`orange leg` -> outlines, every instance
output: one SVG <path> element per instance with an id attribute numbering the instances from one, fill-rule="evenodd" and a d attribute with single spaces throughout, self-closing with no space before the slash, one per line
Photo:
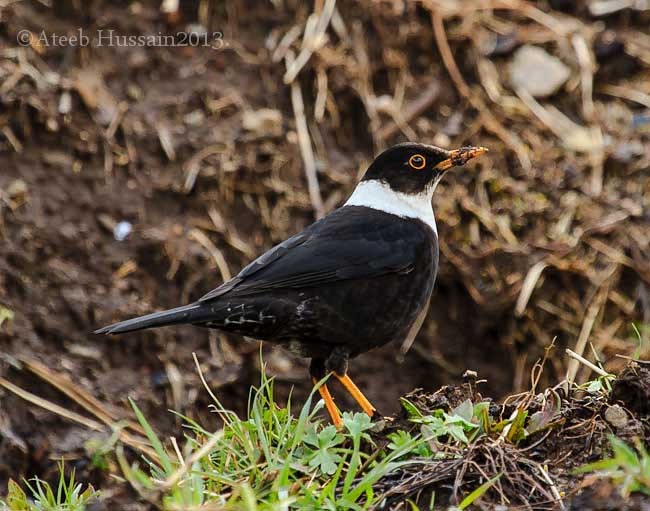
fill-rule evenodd
<path id="1" fill-rule="evenodd" d="M 343 424 L 341 417 L 327 386 L 324 382 L 318 389 L 321 396 L 325 403 L 326 408 L 331 418 L 332 422 L 338 430 Z M 318 383 L 318 379 L 314 378 L 313 379 L 314 384 Z"/>
<path id="2" fill-rule="evenodd" d="M 369 401 L 360 390 L 354 383 L 347 374 L 342 376 L 335 373 L 334 374 L 336 377 L 343 385 L 361 407 L 366 414 L 372 417 L 376 414 L 376 409 Z"/>

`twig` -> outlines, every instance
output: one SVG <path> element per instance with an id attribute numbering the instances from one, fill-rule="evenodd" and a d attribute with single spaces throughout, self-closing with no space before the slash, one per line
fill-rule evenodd
<path id="1" fill-rule="evenodd" d="M 18 359 L 31 371 L 44 381 L 52 385 L 78 404 L 106 425 L 110 425 L 119 421 L 123 420 L 110 411 L 106 405 L 77 385 L 66 376 L 58 373 L 52 370 L 37 360 L 23 358 Z M 132 421 L 127 421 L 128 427 L 141 434 L 144 434 L 144 430 L 136 423 Z"/>
<path id="2" fill-rule="evenodd" d="M 510 9 L 519 11 L 524 15 L 552 31 L 560 37 L 566 37 L 571 29 L 551 15 L 537 8 L 533 3 L 523 0 L 503 0 L 490 5 L 490 9 Z"/>
<path id="3" fill-rule="evenodd" d="M 215 262 L 221 274 L 223 282 L 229 281 L 232 277 L 228 264 L 223 254 L 212 242 L 203 231 L 197 228 L 194 228 L 189 232 L 188 237 L 196 241 L 204 247 L 209 253 Z"/>
<path id="4" fill-rule="evenodd" d="M 118 105 L 113 116 L 105 133 L 105 137 L 107 141 L 111 141 L 114 137 L 116 132 L 120 125 L 125 115 L 128 110 L 128 103 L 122 100 Z"/>
<path id="5" fill-rule="evenodd" d="M 305 28 L 305 32 L 300 53 L 287 67 L 283 80 L 285 84 L 293 84 L 300 70 L 307 64 L 313 53 L 323 46 L 326 41 L 325 33 L 329 24 L 336 5 L 336 0 L 327 0 L 320 14 L 313 13 L 308 19 Z"/>
<path id="6" fill-rule="evenodd" d="M 172 436 L 170 438 L 170 443 L 171 441 L 174 450 L 178 459 L 180 464 L 183 465 L 185 464 L 185 461 L 182 455 L 176 439 L 176 437 Z"/>
<path id="7" fill-rule="evenodd" d="M 185 181 L 183 187 L 185 193 L 189 193 L 193 188 L 200 170 L 200 163 L 209 156 L 225 152 L 227 148 L 224 144 L 214 144 L 216 145 L 209 146 L 199 151 L 184 163 L 183 168 L 186 174 Z"/>
<path id="8" fill-rule="evenodd" d="M 440 93 L 440 85 L 438 81 L 432 81 L 414 100 L 408 103 L 401 114 L 400 121 L 405 124 L 418 117 L 428 109 L 436 100 Z M 377 137 L 382 140 L 387 140 L 401 130 L 399 124 L 393 120 L 381 128 L 377 133 Z"/>
<path id="9" fill-rule="evenodd" d="M 567 148 L 580 152 L 599 154 L 602 150 L 603 142 L 602 137 L 602 133 L 598 125 L 583 126 L 574 122 L 558 109 L 552 105 L 544 106 L 537 101 L 528 91 L 521 87 L 515 87 L 515 92 L 519 98 L 547 128 L 557 136 Z"/>
<path id="10" fill-rule="evenodd" d="M 579 355 L 572 350 L 566 347 L 565 351 L 569 357 L 583 364 L 601 376 L 606 377 L 615 376 L 605 371 L 601 368 L 586 359 L 580 355 Z"/>
<path id="11" fill-rule="evenodd" d="M 536 392 L 537 387 L 550 353 L 555 347 L 555 343 L 558 337 L 554 337 L 549 345 L 545 347 L 543 357 L 541 361 L 539 360 L 536 362 L 531 371 L 531 380 L 530 399 L 532 399 Z M 528 405 L 528 401 L 526 401 L 526 406 Z"/>
<path id="12" fill-rule="evenodd" d="M 208 441 L 198 450 L 194 452 L 184 461 L 181 458 L 181 466 L 164 481 L 159 485 L 158 489 L 164 491 L 169 489 L 179 482 L 184 475 L 190 471 L 195 462 L 210 452 L 211 450 L 223 436 L 223 430 L 214 433 Z"/>
<path id="13" fill-rule="evenodd" d="M 606 300 L 609 290 L 609 285 L 604 285 L 595 297 L 587 310 L 578 339 L 574 351 L 577 355 L 582 356 L 583 353 L 599 312 Z M 572 359 L 569 365 L 566 378 L 569 385 L 573 385 L 580 363 L 577 358 Z"/>
<path id="14" fill-rule="evenodd" d="M 106 427 L 102 424 L 94 420 L 68 410 L 58 405 L 25 390 L 0 377 L 0 385 L 25 400 L 33 404 L 67 419 L 82 425 L 95 431 L 106 431 Z M 119 432 L 119 437 L 122 442 L 130 447 L 139 451 L 152 459 L 158 459 L 157 454 L 151 448 L 147 447 L 145 439 L 129 433 L 122 429 Z M 108 426 L 114 427 L 113 423 Z"/>
<path id="15" fill-rule="evenodd" d="M 255 257 L 256 253 L 255 249 L 253 248 L 246 242 L 240 238 L 235 230 L 229 228 L 229 227 L 219 213 L 213 206 L 208 210 L 208 214 L 217 232 L 223 234 L 227 243 L 251 259 Z"/>
<path id="16" fill-rule="evenodd" d="M 299 145 L 304 165 L 310 199 L 315 213 L 316 218 L 321 218 L 324 214 L 324 210 L 323 203 L 318 181 L 315 161 L 308 128 L 304 110 L 304 104 L 301 89 L 299 83 L 295 81 L 291 83 L 291 97 L 296 123 L 296 127 Z"/>
<path id="17" fill-rule="evenodd" d="M 204 387 L 208 394 L 215 403 L 218 403 L 219 401 L 208 384 L 206 380 L 195 352 L 192 352 L 192 356 L 199 375 L 201 381 Z"/>
<path id="18" fill-rule="evenodd" d="M 578 34 L 574 34 L 571 38 L 571 42 L 575 51 L 580 68 L 581 93 L 582 99 L 582 109 L 585 119 L 592 122 L 595 112 L 593 98 L 593 73 L 594 67 L 588 45 L 584 37 Z"/>
<path id="19" fill-rule="evenodd" d="M 19 139 L 15 136 L 13 132 L 9 126 L 3 126 L 2 132 L 7 140 L 11 145 L 14 149 L 16 153 L 21 153 L 23 150 L 23 146 Z"/>
<path id="20" fill-rule="evenodd" d="M 98 422 L 66 409 L 58 405 L 25 390 L 15 385 L 4 378 L 0 377 L 0 385 L 23 399 L 33 404 L 74 422 L 96 431 L 102 431 L 106 428 Z"/>
<path id="21" fill-rule="evenodd" d="M 635 362 L 641 364 L 649 364 L 650 366 L 650 360 L 642 360 L 629 356 L 621 354 L 615 354 L 615 357 L 627 360 L 631 362 Z"/>
<path id="22" fill-rule="evenodd" d="M 176 158 L 176 153 L 172 136 L 171 131 L 168 125 L 164 122 L 156 122 L 155 127 L 161 146 L 167 157 L 169 161 L 174 161 Z"/>
<path id="23" fill-rule="evenodd" d="M 539 261 L 530 268 L 525 278 L 518 298 L 515 307 L 515 315 L 521 317 L 524 312 L 536 285 L 544 270 L 549 265 L 544 261 Z"/>
<path id="24" fill-rule="evenodd" d="M 597 92 L 624 99 L 640 104 L 650 109 L 650 94 L 647 94 L 641 91 L 630 89 L 626 87 L 617 85 L 608 84 L 598 88 Z"/>
<path id="25" fill-rule="evenodd" d="M 328 91 L 328 78 L 327 73 L 323 67 L 319 66 L 316 71 L 317 75 L 317 94 L 314 106 L 314 117 L 317 122 L 322 122 L 324 116 Z"/>
<path id="26" fill-rule="evenodd" d="M 540 474 L 545 482 L 549 485 L 551 492 L 555 498 L 557 503 L 562 511 L 564 511 L 566 508 L 562 500 L 562 497 L 557 488 L 555 484 L 548 473 L 546 468 L 540 464 L 537 465 Z"/>
<path id="27" fill-rule="evenodd" d="M 301 30 L 300 25 L 295 25 L 281 38 L 274 51 L 271 58 L 272 62 L 276 63 L 281 61 L 286 55 L 294 41 L 300 36 Z"/>

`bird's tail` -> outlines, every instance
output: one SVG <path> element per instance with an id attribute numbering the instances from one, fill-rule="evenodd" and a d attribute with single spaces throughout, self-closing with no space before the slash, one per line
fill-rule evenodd
<path id="1" fill-rule="evenodd" d="M 97 330 L 93 333 L 98 334 L 120 334 L 154 327 L 158 327 L 179 324 L 194 323 L 207 320 L 206 316 L 210 313 L 210 307 L 203 304 L 195 303 L 180 307 L 150 314 L 110 325 Z"/>

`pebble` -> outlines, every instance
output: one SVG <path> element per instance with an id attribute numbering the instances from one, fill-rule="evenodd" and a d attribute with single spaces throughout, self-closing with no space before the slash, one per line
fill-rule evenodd
<path id="1" fill-rule="evenodd" d="M 571 70 L 561 60 L 547 53 L 544 49 L 526 44 L 516 51 L 510 66 L 510 81 L 515 88 L 522 88 L 534 97 L 547 97 L 557 92 L 570 76 Z"/>
<path id="2" fill-rule="evenodd" d="M 127 221 L 119 221 L 115 226 L 113 230 L 114 238 L 118 241 L 124 241 L 129 235 L 132 231 L 132 224 Z"/>
<path id="3" fill-rule="evenodd" d="M 615 404 L 607 408 L 605 412 L 605 419 L 609 424 L 618 429 L 623 428 L 628 424 L 628 416 L 626 411 L 619 404 Z"/>
<path id="4" fill-rule="evenodd" d="M 59 113 L 63 115 L 70 114 L 72 107 L 72 99 L 71 95 L 68 91 L 64 91 L 61 95 L 59 99 L 58 108 Z"/>

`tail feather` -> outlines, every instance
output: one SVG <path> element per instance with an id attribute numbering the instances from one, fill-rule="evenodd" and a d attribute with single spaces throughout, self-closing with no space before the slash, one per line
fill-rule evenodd
<path id="1" fill-rule="evenodd" d="M 195 303 L 188 305 L 150 314 L 110 325 L 99 329 L 94 332 L 96 334 L 120 334 L 149 328 L 156 327 L 187 323 L 192 323 L 206 319 L 209 308 L 202 304 Z"/>

